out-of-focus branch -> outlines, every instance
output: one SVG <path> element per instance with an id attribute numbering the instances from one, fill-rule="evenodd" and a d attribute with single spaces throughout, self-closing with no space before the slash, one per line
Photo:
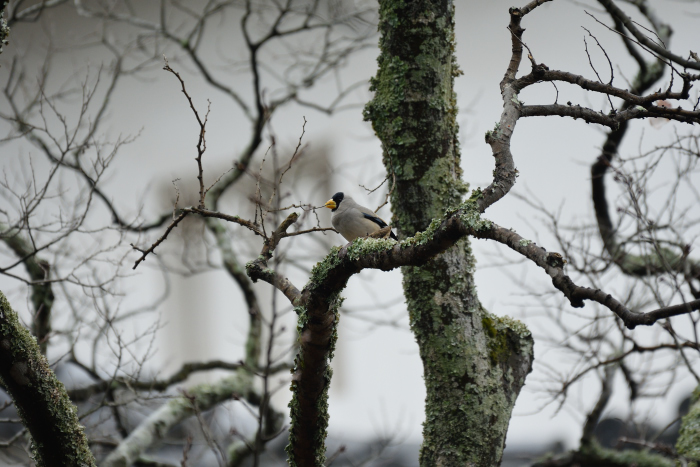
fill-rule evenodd
<path id="1" fill-rule="evenodd" d="M 59 168 L 66 168 L 77 173 L 85 182 L 93 193 L 104 203 L 112 216 L 112 221 L 124 230 L 135 232 L 142 232 L 162 226 L 169 217 L 169 213 L 162 215 L 152 222 L 136 224 L 125 220 L 124 216 L 118 212 L 112 200 L 98 185 L 98 177 L 90 175 L 81 162 L 81 157 L 87 148 L 94 144 L 94 136 L 100 125 L 108 107 L 111 97 L 115 91 L 119 80 L 123 73 L 122 66 L 122 56 L 117 55 L 111 75 L 111 80 L 95 115 L 89 122 L 88 131 L 78 139 L 78 130 L 82 127 L 83 121 L 86 117 L 86 111 L 95 95 L 95 90 L 84 89 L 84 97 L 79 120 L 70 138 L 66 138 L 63 148 L 59 143 L 49 132 L 47 128 L 36 127 L 29 122 L 28 112 L 34 106 L 44 101 L 50 104 L 48 97 L 43 94 L 43 87 L 34 104 L 23 110 L 20 109 L 11 86 L 12 77 L 4 89 L 4 93 L 13 112 L 12 118 L 7 117 L 27 139 L 41 150 L 48 159 Z M 113 153 L 108 159 L 112 157 L 120 145 L 129 140 L 117 142 Z M 67 156 L 70 152 L 74 157 L 72 162 Z M 45 137 L 41 137 L 41 133 L 45 133 Z"/>
<path id="2" fill-rule="evenodd" d="M 100 463 L 101 467 L 120 467 L 130 465 L 138 459 L 144 451 L 164 438 L 172 427 L 183 420 L 195 414 L 195 405 L 198 410 L 205 411 L 225 401 L 242 398 L 253 404 L 259 403 L 259 395 L 254 388 L 247 370 L 240 369 L 237 373 L 214 384 L 209 383 L 200 385 L 188 390 L 184 395 L 171 399 L 153 412 Z"/>
<path id="3" fill-rule="evenodd" d="M 16 6 L 8 18 L 8 24 L 11 26 L 16 23 L 21 22 L 36 22 L 42 14 L 47 10 L 65 3 L 69 0 L 44 0 L 21 10 L 19 10 Z M 7 3 L 9 5 L 9 0 L 3 0 L 1 11 Z"/>
<path id="4" fill-rule="evenodd" d="M 257 297 L 231 246 L 231 240 L 220 220 L 225 220 L 238 223 L 235 217 L 192 208 L 183 214 L 199 214 L 205 217 L 207 227 L 214 236 L 222 254 L 225 269 L 242 289 L 249 310 L 249 327 L 246 343 L 244 364 L 238 368 L 236 374 L 217 383 L 198 386 L 183 396 L 170 401 L 159 408 L 140 424 L 103 462 L 102 467 L 127 465 L 139 458 L 144 451 L 163 438 L 171 427 L 194 414 L 196 410 L 205 411 L 226 400 L 240 397 L 254 405 L 260 404 L 261 396 L 254 387 L 253 375 L 259 371 L 259 363 L 262 344 L 261 315 Z M 269 418 L 267 427 L 272 430 L 277 430 L 282 418 L 280 414 L 270 407 L 268 411 Z M 193 367 L 184 368 L 163 383 L 169 383 L 195 369 L 200 368 L 204 369 L 200 364 Z M 243 449 L 237 451 L 237 459 L 244 459 L 250 452 L 245 445 Z M 266 368 L 271 375 L 280 368 Z M 145 383 L 143 387 L 145 391 L 149 384 Z M 222 362 L 210 362 L 214 364 Z"/>
<path id="5" fill-rule="evenodd" d="M 673 467 L 676 465 L 675 461 L 661 455 L 643 450 L 632 450 L 616 451 L 602 447 L 595 441 L 586 446 L 582 446 L 577 450 L 568 452 L 562 455 L 544 459 L 533 463 L 531 467 L 570 467 L 593 466 L 618 467 L 638 467 L 642 466 L 655 467 Z"/>
<path id="6" fill-rule="evenodd" d="M 639 276 L 654 275 L 672 271 L 680 271 L 685 267 L 683 256 L 664 248 L 658 248 L 657 253 L 645 256 L 633 255 L 627 252 L 617 239 L 617 234 L 610 215 L 606 193 L 605 176 L 609 169 L 629 126 L 626 120 L 608 134 L 600 155 L 591 167 L 592 198 L 599 230 L 603 245 L 614 263 L 626 274 Z M 621 19 L 608 9 L 616 24 L 616 28 L 621 34 L 628 51 L 636 60 L 640 68 L 633 83 L 630 93 L 640 96 L 642 101 L 651 102 L 657 97 L 656 101 L 664 101 L 671 96 L 670 88 L 665 93 L 659 92 L 645 96 L 641 96 L 663 76 L 665 68 L 663 60 L 657 60 L 653 63 L 647 63 L 624 33 L 622 26 Z M 666 45 L 670 39 L 670 28 L 654 17 L 644 1 L 634 3 L 651 23 L 659 39 Z M 624 97 L 623 111 L 641 103 L 640 102 Z M 691 276 L 700 276 L 700 267 L 692 267 Z M 676 94 L 675 99 L 684 98 L 680 92 Z M 684 82 L 684 88 L 688 86 L 689 80 Z"/>
<path id="7" fill-rule="evenodd" d="M 48 143 L 32 131 L 28 136 L 29 140 L 38 146 L 50 160 L 53 163 L 71 170 L 79 174 L 85 181 L 96 196 L 104 203 L 111 214 L 114 223 L 125 230 L 133 232 L 145 232 L 160 227 L 171 217 L 170 213 L 163 214 L 149 223 L 136 223 L 126 221 L 123 215 L 118 212 L 112 200 L 98 185 L 96 180 L 92 177 L 77 163 L 68 162 L 65 157 L 59 157 L 55 155 Z M 19 129 L 23 129 L 22 124 Z"/>
<path id="8" fill-rule="evenodd" d="M 50 280 L 50 264 L 35 255 L 35 250 L 30 243 L 21 236 L 19 231 L 2 233 L 0 238 L 20 259 L 24 259 L 23 263 L 31 282 L 31 300 L 33 308 L 32 313 L 32 331 L 37 340 L 42 354 L 46 355 L 51 327 L 51 313 L 54 301 L 54 296 Z M 0 222 L 0 230 L 4 230 L 2 225 Z"/>
<path id="9" fill-rule="evenodd" d="M 603 375 L 601 392 L 595 406 L 588 415 L 585 422 L 581 439 L 581 445 L 589 444 L 594 441 L 594 431 L 612 395 L 612 390 L 614 381 L 614 377 L 617 369 L 617 364 L 611 364 L 606 367 Z"/>
<path id="10" fill-rule="evenodd" d="M 108 390 L 123 388 L 139 391 L 164 391 L 176 384 L 183 382 L 191 375 L 197 372 L 206 371 L 215 369 L 226 370 L 238 370 L 245 366 L 242 362 L 231 363 L 220 360 L 211 360 L 213 361 L 188 363 L 184 364 L 179 370 L 169 377 L 165 379 L 147 380 L 135 380 L 128 378 L 118 378 L 111 380 L 105 380 L 80 388 L 72 389 L 68 391 L 71 399 L 75 402 L 80 402 L 85 401 L 94 395 L 102 393 Z"/>
<path id="11" fill-rule="evenodd" d="M 620 21 L 640 43 L 657 54 L 670 60 L 686 68 L 700 70 L 700 62 L 693 60 L 688 60 L 682 57 L 669 52 L 666 48 L 659 45 L 648 38 L 645 34 L 641 32 L 630 18 L 611 0 L 598 0 L 606 9 L 609 13 Z"/>

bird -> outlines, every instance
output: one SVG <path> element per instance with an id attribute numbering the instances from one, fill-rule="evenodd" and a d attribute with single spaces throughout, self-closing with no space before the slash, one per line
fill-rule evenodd
<path id="1" fill-rule="evenodd" d="M 359 205 L 349 196 L 345 196 L 343 192 L 338 192 L 329 200 L 323 205 L 333 211 L 332 221 L 332 225 L 346 240 L 350 242 L 359 237 L 367 236 L 383 228 L 388 227 L 387 223 L 380 218 L 376 216 L 374 212 L 367 208 Z M 391 239 L 398 240 L 397 236 L 390 230 Z"/>

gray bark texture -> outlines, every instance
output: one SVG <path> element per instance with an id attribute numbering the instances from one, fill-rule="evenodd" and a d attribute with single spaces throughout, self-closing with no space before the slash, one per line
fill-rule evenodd
<path id="1" fill-rule="evenodd" d="M 521 322 L 492 315 L 483 308 L 477 297 L 473 275 L 475 263 L 467 238 L 422 266 L 403 267 L 404 285 L 411 326 L 420 349 L 427 393 L 420 466 L 492 466 L 500 464 L 512 408 L 532 365 L 533 343 L 531 334 Z M 383 144 L 385 166 L 390 177 L 396 179 L 392 199 L 393 221 L 402 240 L 426 229 L 432 221 L 460 204 L 467 187 L 462 178 L 455 117 L 457 112 L 453 81 L 460 73 L 454 58 L 453 3 L 445 0 L 420 0 L 416 1 L 380 0 L 380 44 L 379 71 L 371 83 L 376 97 L 366 106 L 365 113 Z"/>

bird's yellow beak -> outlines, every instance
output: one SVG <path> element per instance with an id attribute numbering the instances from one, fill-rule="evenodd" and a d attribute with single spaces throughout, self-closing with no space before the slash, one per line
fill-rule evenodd
<path id="1" fill-rule="evenodd" d="M 324 207 L 331 209 L 335 209 L 337 206 L 336 202 L 332 199 L 329 199 L 324 205 Z"/>

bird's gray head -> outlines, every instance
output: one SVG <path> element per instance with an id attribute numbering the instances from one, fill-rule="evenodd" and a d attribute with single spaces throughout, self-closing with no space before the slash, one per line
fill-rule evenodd
<path id="1" fill-rule="evenodd" d="M 325 203 L 324 207 L 326 207 L 330 209 L 334 212 L 336 211 L 345 197 L 343 192 L 336 192 L 338 193 L 334 194 L 332 198 Z"/>

